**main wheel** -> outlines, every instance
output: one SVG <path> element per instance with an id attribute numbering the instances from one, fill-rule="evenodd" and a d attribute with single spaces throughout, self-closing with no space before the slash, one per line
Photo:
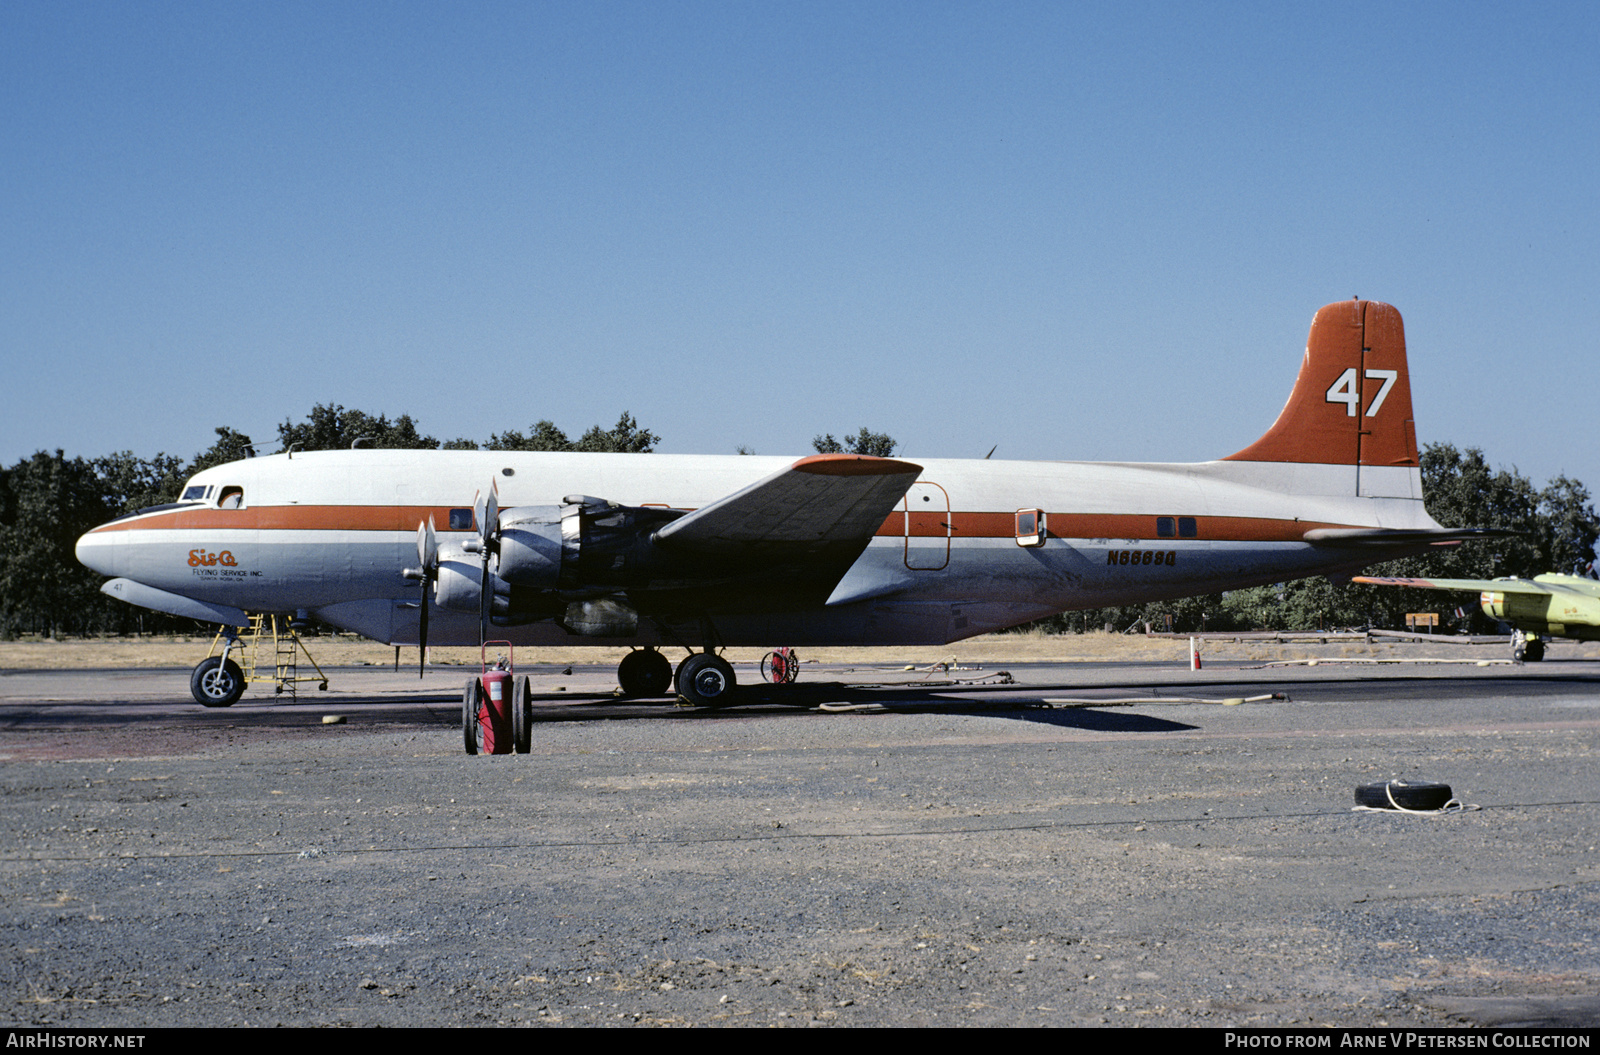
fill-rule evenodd
<path id="1" fill-rule="evenodd" d="M 658 696 L 666 694 L 672 683 L 673 670 L 669 660 L 658 651 L 652 648 L 632 651 L 620 661 L 617 673 L 618 680 L 623 695 L 627 697 Z"/>
<path id="2" fill-rule="evenodd" d="M 731 703 L 737 685 L 733 669 L 729 663 L 720 657 L 710 653 L 696 653 L 679 666 L 677 677 L 677 693 L 692 705 L 713 708 L 723 707 Z"/>
<path id="3" fill-rule="evenodd" d="M 463 692 L 462 721 L 465 751 L 470 755 L 477 755 L 480 751 L 483 733 L 482 729 L 483 709 L 482 688 L 478 678 L 474 677 L 467 684 Z"/>
<path id="4" fill-rule="evenodd" d="M 1544 659 L 1546 644 L 1542 638 L 1530 636 L 1524 645 L 1523 659 L 1527 662 L 1538 662 Z"/>
<path id="5" fill-rule="evenodd" d="M 515 753 L 529 753 L 531 749 L 532 706 L 531 701 L 531 685 L 528 677 L 524 676 L 514 679 L 512 699 L 512 728 L 513 748 Z"/>
<path id="6" fill-rule="evenodd" d="M 241 668 L 229 658 L 212 656 L 202 661 L 193 669 L 190 685 L 192 694 L 196 701 L 207 707 L 219 708 L 231 706 L 241 697 L 245 687 L 245 681 Z"/>

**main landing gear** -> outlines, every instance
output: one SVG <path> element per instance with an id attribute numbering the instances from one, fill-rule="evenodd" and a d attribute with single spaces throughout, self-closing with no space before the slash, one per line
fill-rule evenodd
<path id="1" fill-rule="evenodd" d="M 678 695 L 693 706 L 717 708 L 726 706 L 733 702 L 737 684 L 732 666 L 723 658 L 710 652 L 690 654 L 678 667 L 675 678 Z"/>
<path id="2" fill-rule="evenodd" d="M 669 660 L 653 647 L 631 651 L 621 662 L 616 673 L 623 697 L 645 697 L 665 695 L 672 683 L 673 669 Z"/>
<path id="3" fill-rule="evenodd" d="M 1545 654 L 1545 642 L 1538 634 L 1525 634 L 1522 630 L 1518 630 L 1513 633 L 1511 640 L 1512 657 L 1513 663 L 1534 662 L 1542 661 Z"/>
<path id="4" fill-rule="evenodd" d="M 732 667 L 726 660 L 710 651 L 693 653 L 682 661 L 674 671 L 669 660 L 653 647 L 631 651 L 619 664 L 617 674 L 622 696 L 627 697 L 665 696 L 675 684 L 677 694 L 692 706 L 718 708 L 732 704 L 737 686 L 737 680 Z"/>

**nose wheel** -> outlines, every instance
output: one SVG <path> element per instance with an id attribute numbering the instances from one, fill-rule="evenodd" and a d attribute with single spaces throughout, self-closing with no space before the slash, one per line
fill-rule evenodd
<path id="1" fill-rule="evenodd" d="M 242 670 L 232 659 L 213 655 L 195 666 L 191 676 L 191 692 L 196 701 L 207 707 L 220 708 L 231 706 L 242 696 L 246 683 Z"/>

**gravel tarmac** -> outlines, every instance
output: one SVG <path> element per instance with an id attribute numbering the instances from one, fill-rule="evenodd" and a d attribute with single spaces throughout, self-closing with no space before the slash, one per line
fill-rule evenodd
<path id="1" fill-rule="evenodd" d="M 0 924 L 6 932 L 0 1015 L 10 1026 L 139 1027 L 276 1025 L 1325 1026 L 1600 1025 L 1600 787 L 1600 662 L 1575 657 L 1526 668 L 1264 668 L 1240 663 L 1195 674 L 1172 665 L 1032 663 L 940 675 L 808 670 L 801 684 L 720 713 L 611 702 L 605 666 L 536 678 L 540 710 L 531 755 L 468 758 L 462 751 L 456 672 L 409 681 L 382 670 L 338 670 L 333 691 L 289 701 L 253 695 L 227 712 L 183 704 L 183 672 L 147 672 L 168 687 L 146 694 L 121 674 L 10 672 L 0 679 Z M 1394 776 L 1445 781 L 1470 809 L 1435 817 L 1353 812 L 1353 786 Z M 1276 690 L 1291 699 L 1224 707 L 1175 697 L 1236 698 Z M 1163 696 L 1161 703 L 1092 707 L 1047 701 Z M 828 715 L 822 702 L 870 708 Z"/>

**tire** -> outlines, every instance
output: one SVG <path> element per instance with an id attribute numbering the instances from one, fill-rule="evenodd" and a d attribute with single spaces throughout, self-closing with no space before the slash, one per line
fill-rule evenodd
<path id="1" fill-rule="evenodd" d="M 1546 644 L 1542 638 L 1530 636 L 1524 646 L 1522 659 L 1526 662 L 1539 662 L 1544 658 Z"/>
<path id="2" fill-rule="evenodd" d="M 529 677 L 514 678 L 512 700 L 512 727 L 513 749 L 516 754 L 525 754 L 531 751 L 532 718 L 531 687 Z"/>
<path id="3" fill-rule="evenodd" d="M 679 666 L 677 677 L 677 693 L 692 705 L 711 708 L 725 707 L 732 702 L 737 686 L 736 678 L 730 663 L 718 656 L 707 653 L 699 653 L 692 656 Z"/>
<path id="4" fill-rule="evenodd" d="M 1452 790 L 1448 784 L 1429 782 L 1413 782 L 1396 780 L 1358 786 L 1355 790 L 1355 800 L 1357 805 L 1375 809 L 1421 811 L 1436 811 L 1452 800 Z"/>
<path id="5" fill-rule="evenodd" d="M 631 651 L 620 663 L 616 674 L 624 697 L 662 696 L 667 693 L 673 682 L 673 669 L 667 658 L 654 648 Z"/>
<path id="6" fill-rule="evenodd" d="M 463 692 L 462 721 L 465 752 L 470 755 L 477 755 L 480 751 L 482 735 L 480 720 L 483 705 L 481 684 L 475 676 L 467 684 Z"/>
<path id="7" fill-rule="evenodd" d="M 229 707 L 241 697 L 245 687 L 245 680 L 241 668 L 229 658 L 212 656 L 202 661 L 193 669 L 190 685 L 192 695 L 196 701 L 206 707 L 221 708 Z"/>

